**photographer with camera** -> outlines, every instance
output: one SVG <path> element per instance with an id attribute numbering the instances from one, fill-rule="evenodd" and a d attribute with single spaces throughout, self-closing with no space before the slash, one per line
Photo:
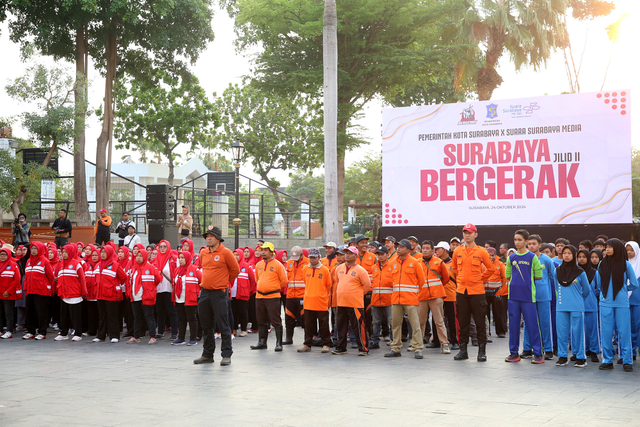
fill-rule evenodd
<path id="1" fill-rule="evenodd" d="M 19 213 L 18 217 L 14 219 L 14 223 L 12 225 L 12 233 L 14 236 L 14 241 L 13 246 L 16 247 L 21 244 L 28 244 L 30 235 L 30 225 L 26 221 L 26 214 L 22 213 Z"/>
<path id="2" fill-rule="evenodd" d="M 118 247 L 125 245 L 125 240 L 128 235 L 128 230 L 129 226 L 133 224 L 133 221 L 129 219 L 129 212 L 124 212 L 122 215 L 122 220 L 117 224 L 116 231 L 118 234 Z M 135 230 L 135 225 L 134 228 Z"/>
<path id="3" fill-rule="evenodd" d="M 53 224 L 52 227 L 55 233 L 55 237 L 54 242 L 57 248 L 59 249 L 68 244 L 68 240 L 71 236 L 72 229 L 72 225 L 70 221 L 67 217 L 67 211 L 64 209 L 60 209 L 59 214 L 59 218 L 56 219 Z"/>

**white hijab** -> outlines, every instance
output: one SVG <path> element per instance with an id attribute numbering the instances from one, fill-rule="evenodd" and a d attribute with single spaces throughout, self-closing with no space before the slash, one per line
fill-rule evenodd
<path id="1" fill-rule="evenodd" d="M 633 241 L 629 241 L 625 244 L 625 248 L 626 250 L 626 246 L 631 246 L 633 248 L 635 255 L 634 257 L 629 259 L 629 262 L 632 266 L 636 275 L 636 277 L 640 277 L 640 247 L 637 242 Z"/>

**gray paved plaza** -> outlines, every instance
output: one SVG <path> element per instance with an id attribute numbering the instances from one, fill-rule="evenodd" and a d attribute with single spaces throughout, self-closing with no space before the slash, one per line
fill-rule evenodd
<path id="1" fill-rule="evenodd" d="M 356 350 L 349 349 L 349 355 L 321 354 L 316 346 L 311 354 L 298 354 L 295 350 L 302 342 L 302 330 L 297 327 L 293 346 L 285 346 L 283 353 L 275 353 L 273 332 L 269 338 L 269 351 L 250 351 L 249 346 L 257 341 L 257 334 L 235 340 L 231 367 L 221 367 L 218 346 L 213 365 L 193 365 L 192 360 L 200 355 L 202 347 L 172 346 L 166 338 L 154 346 L 143 344 L 133 345 L 104 343 L 56 341 L 52 332 L 45 341 L 21 340 L 19 335 L 9 340 L 0 340 L 1 369 L 0 382 L 0 426 L 81 425 L 86 426 L 147 425 L 257 426 L 340 425 L 344 426 L 367 425 L 400 426 L 427 425 L 601 425 L 640 424 L 640 372 L 624 373 L 620 364 L 612 371 L 600 371 L 591 362 L 585 370 L 570 366 L 559 368 L 548 362 L 538 366 L 528 360 L 513 364 L 504 363 L 508 339 L 496 339 L 488 347 L 488 363 L 476 363 L 477 347 L 472 347 L 470 361 L 457 362 L 435 350 L 425 349 L 423 360 L 416 360 L 405 350 L 402 358 L 386 359 L 382 355 L 390 347 L 371 351 L 369 357 L 358 357 Z"/>

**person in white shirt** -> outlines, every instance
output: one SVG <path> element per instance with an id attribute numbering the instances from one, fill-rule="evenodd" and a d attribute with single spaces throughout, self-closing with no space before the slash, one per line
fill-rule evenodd
<path id="1" fill-rule="evenodd" d="M 128 227 L 128 234 L 124 239 L 123 247 L 124 246 L 125 246 L 131 250 L 132 250 L 135 245 L 141 243 L 141 239 L 140 238 L 136 233 L 135 225 L 132 222 Z"/>

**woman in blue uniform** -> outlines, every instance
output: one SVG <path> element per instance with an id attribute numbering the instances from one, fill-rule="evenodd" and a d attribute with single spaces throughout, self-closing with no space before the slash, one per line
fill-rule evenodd
<path id="1" fill-rule="evenodd" d="M 580 249 L 577 256 L 578 265 L 584 270 L 589 282 L 590 292 L 584 301 L 585 309 L 585 344 L 586 356 L 591 358 L 592 363 L 599 363 L 598 355 L 601 351 L 600 346 L 598 316 L 598 308 L 597 297 L 593 280 L 597 271 L 591 262 L 590 257 L 590 252 L 585 249 Z"/>
<path id="2" fill-rule="evenodd" d="M 618 343 L 624 371 L 633 372 L 632 361 L 630 315 L 628 292 L 637 289 L 638 283 L 633 267 L 627 260 L 627 252 L 623 243 L 617 239 L 611 239 L 606 242 L 605 256 L 601 263 L 595 276 L 596 289 L 600 290 L 600 313 L 602 337 L 603 362 L 598 369 L 605 370 L 613 369 L 612 359 L 614 354 L 612 341 L 614 324 L 617 328 L 619 339 Z"/>
<path id="3" fill-rule="evenodd" d="M 640 288 L 632 291 L 629 297 L 630 311 L 630 320 L 632 344 L 632 352 L 633 360 L 635 360 L 636 354 L 639 348 L 640 340 Z M 640 277 L 640 248 L 637 242 L 633 241 L 626 242 L 626 249 L 629 261 L 634 270 L 636 278 Z"/>
<path id="4" fill-rule="evenodd" d="M 572 343 L 572 351 L 577 360 L 574 366 L 581 368 L 586 366 L 584 326 L 584 314 L 585 308 L 584 299 L 590 294 L 590 286 L 584 270 L 577 264 L 576 257 L 577 249 L 571 245 L 566 245 L 561 251 L 563 262 L 556 269 L 557 280 L 556 319 L 558 342 L 558 360 L 555 366 L 566 366 L 568 362 L 568 348 L 570 336 Z"/>

